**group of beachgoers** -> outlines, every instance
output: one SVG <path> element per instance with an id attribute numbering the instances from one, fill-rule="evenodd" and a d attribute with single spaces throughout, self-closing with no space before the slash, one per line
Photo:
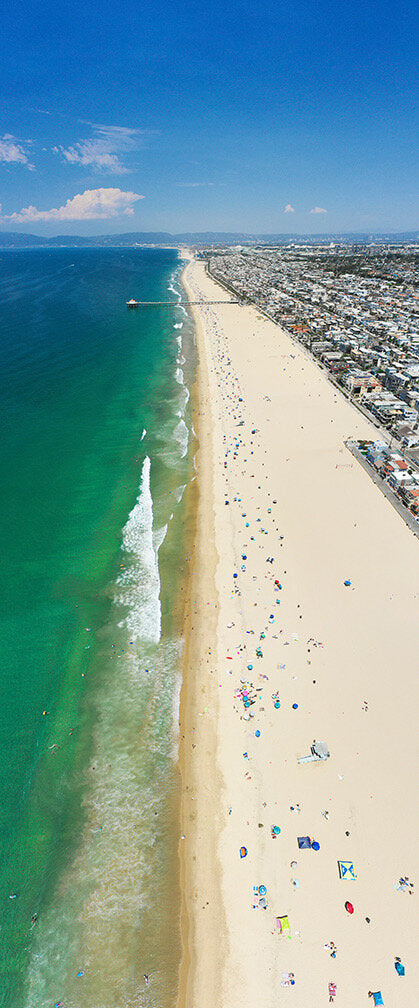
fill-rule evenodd
<path id="1" fill-rule="evenodd" d="M 280 550 L 285 541 L 284 530 L 280 527 L 278 501 L 269 494 L 264 499 L 263 488 L 259 484 L 257 501 L 244 501 L 237 490 L 239 474 L 252 464 L 254 454 L 262 452 L 260 432 L 247 415 L 248 410 L 229 354 L 227 341 L 215 312 L 209 307 L 202 310 L 212 343 L 212 357 L 218 385 L 218 401 L 224 411 L 217 417 L 222 426 L 224 455 L 222 460 L 225 482 L 224 507 L 234 508 L 238 519 L 235 523 L 243 535 L 231 581 L 232 617 L 227 629 L 238 631 L 236 620 L 243 594 L 249 596 L 249 582 L 252 588 L 256 615 L 261 613 L 260 585 L 251 567 L 255 547 L 265 551 L 264 535 L 270 535 L 267 542 L 271 544 L 274 536 Z M 246 727 L 246 736 L 249 740 L 249 728 L 257 727 L 252 733 L 256 739 L 260 738 L 267 712 L 281 709 L 281 690 L 278 679 L 265 671 L 263 660 L 265 644 L 274 637 L 289 645 L 300 638 L 297 634 L 287 632 L 282 620 L 279 627 L 284 573 L 278 557 L 267 555 L 264 594 L 268 598 L 266 615 L 259 617 L 259 626 L 247 627 L 242 644 L 234 647 L 241 661 L 241 672 L 237 682 L 232 682 L 233 709 Z M 254 885 L 251 904 L 254 909 L 269 910 L 269 896 L 266 885 Z M 298 836 L 298 848 L 318 851 L 321 845 L 315 838 Z M 277 934 L 291 938 L 288 916 L 276 917 Z M 324 999 L 333 1004 L 338 995 L 338 987 L 335 978 L 330 977 Z M 356 879 L 353 862 L 338 862 L 341 878 Z M 282 972 L 281 987 L 295 987 L 299 980 L 294 971 Z M 306 641 L 307 659 L 310 666 L 314 649 L 323 647 L 323 643 L 310 636 Z M 247 747 L 243 753 L 245 781 L 251 780 L 251 757 Z M 413 894 L 414 885 L 406 875 L 398 881 L 398 889 Z M 364 995 L 374 1000 L 374 1005 L 384 1005 L 381 990 L 366 990 Z M 318 756 L 314 748 L 300 763 L 326 758 L 329 754 L 323 742 L 324 754 Z M 331 940 L 323 946 L 335 962 L 339 951 L 335 942 Z M 227 676 L 233 676 L 233 647 L 225 657 Z M 400 957 L 394 956 L 394 967 L 399 977 L 405 976 L 405 967 Z M 290 864 L 293 888 L 298 888 L 300 883 L 294 876 L 297 863 L 294 859 Z M 273 840 L 280 835 L 281 829 L 275 822 L 270 827 Z M 348 914 L 354 914 L 354 904 L 347 899 L 343 905 Z M 299 815 L 302 810 L 299 801 L 290 806 L 290 812 Z M 240 859 L 244 860 L 249 852 L 243 844 L 239 848 Z M 350 579 L 343 576 L 341 581 L 348 591 L 352 587 Z M 361 708 L 368 713 L 368 700 L 360 697 Z M 322 808 L 321 813 L 325 820 L 329 819 L 329 810 Z M 197 297 L 204 298 L 203 291 L 196 289 Z M 293 702 L 291 706 L 296 712 L 300 704 Z M 285 665 L 277 665 L 278 672 L 285 669 Z M 301 611 L 295 618 L 303 619 Z"/>

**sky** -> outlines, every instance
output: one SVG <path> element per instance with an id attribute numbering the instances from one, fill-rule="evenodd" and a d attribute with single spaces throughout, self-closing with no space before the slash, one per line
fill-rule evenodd
<path id="1" fill-rule="evenodd" d="M 388 3 L 363 0 L 273 2 L 264 0 L 182 0 L 164 4 L 161 0 L 82 0 L 35 0 L 30 4 L 19 1 L 3 7 L 0 48 L 0 230 L 42 234 L 106 234 L 133 231 L 243 231 L 249 233 L 322 233 L 414 230 L 418 227 L 417 169 L 418 159 L 417 9 L 411 0 Z"/>

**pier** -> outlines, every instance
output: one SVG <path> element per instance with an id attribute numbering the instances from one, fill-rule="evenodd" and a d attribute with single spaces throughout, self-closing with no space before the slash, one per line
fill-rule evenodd
<path id="1" fill-rule="evenodd" d="M 191 301 L 187 300 L 173 301 L 151 301 L 143 302 L 132 299 L 126 303 L 128 308 L 170 307 L 172 308 L 181 307 L 186 307 L 189 305 L 209 305 L 232 304 L 239 304 L 244 303 L 240 300 L 195 300 Z"/>

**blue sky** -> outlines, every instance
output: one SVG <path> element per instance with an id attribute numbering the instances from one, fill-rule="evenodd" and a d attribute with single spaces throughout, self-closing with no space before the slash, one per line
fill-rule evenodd
<path id="1" fill-rule="evenodd" d="M 31 6 L 18 0 L 3 13 L 0 46 L 0 229 L 48 234 L 60 233 L 93 234 L 137 230 L 228 230 L 287 233 L 415 229 L 419 222 L 417 191 L 417 12 L 413 3 L 296 2 L 292 4 L 177 0 L 170 4 L 109 0 L 104 3 L 34 0 Z"/>

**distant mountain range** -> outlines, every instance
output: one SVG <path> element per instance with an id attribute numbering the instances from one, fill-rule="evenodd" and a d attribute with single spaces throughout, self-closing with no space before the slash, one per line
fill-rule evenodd
<path id="1" fill-rule="evenodd" d="M 67 247 L 77 247 L 86 248 L 91 247 L 162 246 L 171 247 L 181 245 L 206 246 L 210 245 L 255 244 L 331 244 L 329 242 L 354 244 L 377 243 L 400 243 L 404 242 L 415 243 L 419 241 L 419 231 L 375 234 L 345 233 L 308 235 L 289 234 L 285 235 L 267 234 L 253 234 L 237 232 L 190 232 L 175 234 L 167 232 L 137 232 L 112 235 L 102 235 L 90 237 L 63 235 L 48 237 L 31 234 L 0 232 L 0 248 Z"/>

